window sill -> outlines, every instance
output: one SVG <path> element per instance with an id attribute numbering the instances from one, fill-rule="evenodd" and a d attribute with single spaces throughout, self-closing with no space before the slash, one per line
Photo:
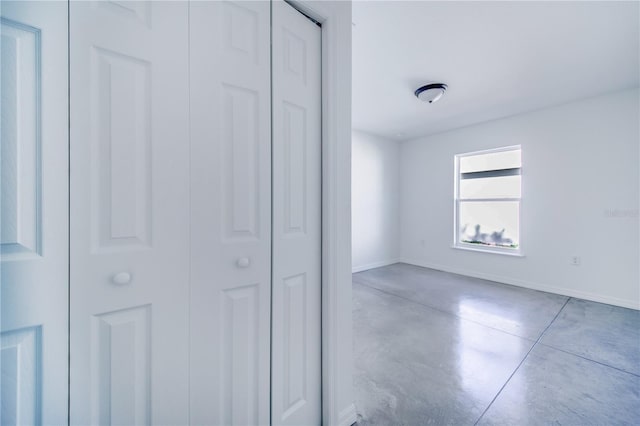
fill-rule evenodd
<path id="1" fill-rule="evenodd" d="M 495 254 L 514 257 L 526 257 L 523 253 L 519 251 L 510 252 L 497 249 L 485 248 L 471 247 L 453 244 L 450 248 L 468 251 L 478 252 L 491 254 Z"/>

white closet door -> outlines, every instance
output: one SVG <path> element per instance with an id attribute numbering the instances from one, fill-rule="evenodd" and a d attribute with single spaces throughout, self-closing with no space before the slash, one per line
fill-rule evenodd
<path id="1" fill-rule="evenodd" d="M 318 425 L 321 421 L 321 28 L 283 1 L 274 1 L 272 14 L 273 60 L 273 290 L 272 359 L 272 423 L 276 425 Z"/>
<path id="2" fill-rule="evenodd" d="M 67 6 L 66 2 L 46 2 L 3 1 L 1 7 L 1 154 L 0 278 L 1 328 L 0 339 L 1 389 L 0 425 L 64 424 L 67 420 L 68 310 L 68 221 Z"/>
<path id="3" fill-rule="evenodd" d="M 71 112 L 71 424 L 188 424 L 188 347 L 189 241 L 188 6 L 185 2 L 134 2 L 113 0 L 70 2 Z"/>
<path id="4" fill-rule="evenodd" d="M 235 2 L 201 1 L 190 4 L 191 108 L 191 286 L 191 420 L 192 424 L 251 425 L 269 423 L 270 328 L 271 180 L 270 71 L 270 2 Z"/>

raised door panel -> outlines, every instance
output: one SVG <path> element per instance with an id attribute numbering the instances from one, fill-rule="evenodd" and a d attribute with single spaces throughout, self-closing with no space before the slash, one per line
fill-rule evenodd
<path id="1" fill-rule="evenodd" d="M 4 259 L 17 258 L 33 255 L 37 256 L 41 254 L 42 209 L 41 196 L 41 141 L 40 92 L 41 68 L 40 64 L 41 48 L 41 30 L 7 18 L 2 18 L 2 109 L 3 113 L 1 133 L 2 141 L 1 155 L 2 213 L 1 219 L 2 253 Z"/>
<path id="2" fill-rule="evenodd" d="M 41 326 L 5 332 L 0 335 L 0 355 L 2 362 L 1 370 L 2 384 L 1 394 L 2 398 L 2 409 L 0 417 L 3 425 L 14 425 L 41 424 L 42 420 L 40 407 L 42 402 L 42 377 L 39 365 L 42 357 L 41 346 Z"/>
<path id="3" fill-rule="evenodd" d="M 221 164 L 223 201 L 225 207 L 222 211 L 224 232 L 223 239 L 232 244 L 234 241 L 259 240 L 260 236 L 260 198 L 259 193 L 260 185 L 259 160 L 261 135 L 258 120 L 260 115 L 258 110 L 260 97 L 259 92 L 224 84 L 222 90 L 223 103 L 222 112 L 221 152 L 222 158 Z"/>
<path id="4" fill-rule="evenodd" d="M 281 377 L 274 381 L 274 385 L 281 385 L 282 410 L 281 419 L 287 419 L 300 408 L 308 403 L 309 378 L 307 364 L 309 360 L 309 333 L 307 332 L 309 319 L 306 310 L 308 289 L 306 273 L 301 273 L 282 279 L 282 321 L 280 333 L 282 339 L 281 343 L 282 365 Z"/>
<path id="5" fill-rule="evenodd" d="M 189 247 L 189 174 L 188 5 L 184 2 L 87 1 L 70 3 L 71 123 L 71 320 L 71 424 L 184 424 L 188 423 Z"/>
<path id="6" fill-rule="evenodd" d="M 99 3 L 99 7 L 102 7 L 110 11 L 111 13 L 119 15 L 125 20 L 129 20 L 145 26 L 151 28 L 151 3 L 147 1 L 115 0 L 106 0 Z"/>
<path id="7" fill-rule="evenodd" d="M 270 326 L 271 167 L 269 2 L 194 2 L 190 3 L 191 83 L 191 340 L 191 423 L 215 425 L 269 424 Z"/>
<path id="8" fill-rule="evenodd" d="M 151 353 L 150 342 L 151 336 L 150 321 L 152 312 L 150 304 L 94 316 L 91 323 L 92 331 L 91 352 L 93 357 L 91 370 L 92 384 L 91 394 L 93 398 L 91 418 L 92 424 L 135 424 L 142 425 L 151 423 Z"/>
<path id="9" fill-rule="evenodd" d="M 259 386 L 259 371 L 260 365 L 257 358 L 254 354 L 259 351 L 260 338 L 259 334 L 259 286 L 255 284 L 223 291 L 221 311 L 223 320 L 222 339 L 219 346 L 222 351 L 221 361 L 222 385 L 221 419 L 223 424 L 260 424 L 260 414 L 259 409 L 260 397 L 254 390 Z"/>
<path id="10" fill-rule="evenodd" d="M 119 250 L 149 247 L 151 239 L 151 98 L 150 88 L 152 64 L 147 61 L 94 46 L 91 53 L 92 97 L 92 116 L 93 165 L 92 212 L 93 250 L 106 250 L 113 248 Z"/>
<path id="11" fill-rule="evenodd" d="M 273 273 L 272 387 L 272 423 L 285 425 L 320 424 L 321 420 L 321 132 L 321 28 L 285 2 L 273 2 L 273 206 Z"/>
<path id="12" fill-rule="evenodd" d="M 65 2 L 23 2 L 3 1 L 0 22 L 1 48 L 0 91 L 1 95 L 0 208 L 0 401 L 0 424 L 5 425 L 28 424 L 64 424 L 67 418 L 67 399 L 68 225 L 68 187 L 67 6 Z"/>

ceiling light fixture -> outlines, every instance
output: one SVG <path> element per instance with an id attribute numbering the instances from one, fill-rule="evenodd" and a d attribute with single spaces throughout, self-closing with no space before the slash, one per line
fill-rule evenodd
<path id="1" fill-rule="evenodd" d="M 419 99 L 424 102 L 433 103 L 439 100 L 444 94 L 447 89 L 447 85 L 442 83 L 431 83 L 423 86 L 417 89 L 414 94 Z"/>

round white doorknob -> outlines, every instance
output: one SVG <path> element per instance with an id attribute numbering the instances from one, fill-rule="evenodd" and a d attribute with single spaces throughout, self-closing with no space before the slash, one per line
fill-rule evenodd
<path id="1" fill-rule="evenodd" d="M 115 274 L 112 278 L 112 282 L 116 284 L 121 285 L 127 284 L 131 282 L 131 274 L 127 272 L 122 272 Z"/>
<path id="2" fill-rule="evenodd" d="M 241 268 L 245 268 L 249 267 L 250 263 L 250 259 L 246 257 L 242 257 L 244 258 L 240 258 L 236 261 L 236 265 Z"/>

